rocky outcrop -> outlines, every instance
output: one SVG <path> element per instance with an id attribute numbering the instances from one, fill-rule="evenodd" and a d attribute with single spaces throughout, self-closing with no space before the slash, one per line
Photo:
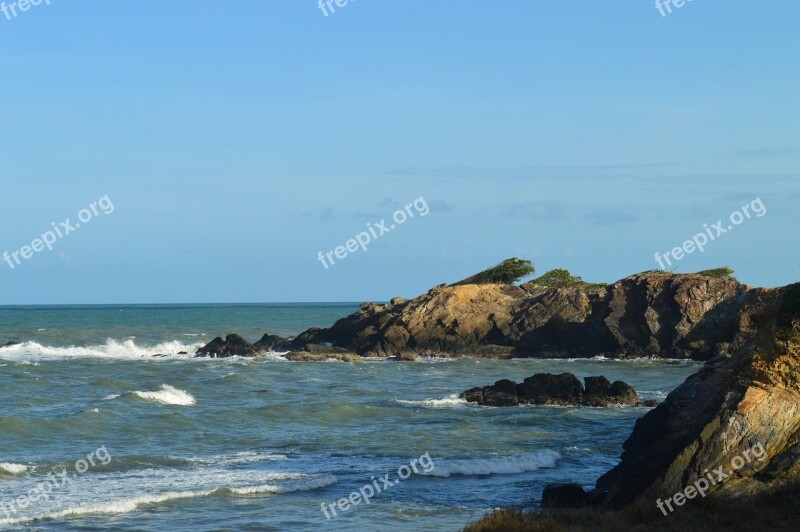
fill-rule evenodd
<path id="1" fill-rule="evenodd" d="M 594 492 L 587 495 L 595 504 L 612 508 L 622 508 L 632 504 L 641 504 L 652 511 L 666 514 L 691 499 L 707 497 L 711 500 L 733 500 L 745 497 L 770 497 L 800 485 L 800 288 L 800 284 L 771 291 L 761 291 L 740 310 L 738 328 L 752 334 L 740 336 L 731 346 L 732 355 L 716 357 L 672 392 L 662 404 L 637 421 L 633 432 L 623 446 L 624 450 L 620 464 L 599 479 Z"/>
<path id="2" fill-rule="evenodd" d="M 388 304 L 363 303 L 358 312 L 339 320 L 330 328 L 310 328 L 290 341 L 268 334 L 252 345 L 235 335 L 217 339 L 197 351 L 198 356 L 249 356 L 273 350 L 302 351 L 309 345 L 332 345 L 361 356 L 389 357 L 422 355 L 500 358 L 525 357 L 635 357 L 648 356 L 705 360 L 731 352 L 731 346 L 749 334 L 752 327 L 745 312 L 775 290 L 750 287 L 732 280 L 714 278 L 698 274 L 678 275 L 659 272 L 648 272 L 632 276 L 605 287 L 591 285 L 556 288 L 541 286 L 531 282 L 518 286 L 511 284 L 475 284 L 441 285 L 412 300 L 395 298 Z"/>
<path id="3" fill-rule="evenodd" d="M 717 279 L 698 274 L 678 275 L 659 272 L 647 272 L 624 279 L 606 287 L 588 290 L 583 287 L 553 288 L 527 283 L 521 285 L 495 284 L 439 286 L 412 300 L 397 300 L 385 305 L 365 303 L 358 312 L 342 319 L 327 329 L 309 329 L 291 342 L 295 348 L 310 343 L 329 343 L 365 356 L 394 356 L 409 352 L 422 355 L 437 354 L 502 358 L 529 356 L 540 357 L 589 357 L 600 355 L 619 357 L 653 356 L 705 360 L 728 350 L 748 325 L 741 320 L 743 310 L 770 291 L 741 284 L 733 280 Z"/>
<path id="4" fill-rule="evenodd" d="M 551 405 L 576 405 L 602 407 L 617 405 L 656 406 L 652 402 L 643 403 L 630 385 L 621 381 L 616 381 L 612 384 L 603 376 L 585 378 L 585 388 L 573 374 L 564 373 L 559 375 L 547 374 L 538 374 L 527 378 L 520 384 L 506 379 L 498 381 L 492 386 L 473 388 L 462 393 L 460 397 L 468 401 L 484 406 L 514 406 L 522 404 Z"/>
<path id="5" fill-rule="evenodd" d="M 289 352 L 285 356 L 286 359 L 292 361 L 329 361 L 333 360 L 337 361 L 355 363 L 363 363 L 363 358 L 353 353 L 341 348 L 327 346 L 325 345 L 312 344 L 307 346 L 302 350 Z"/>
<path id="6" fill-rule="evenodd" d="M 224 340 L 220 337 L 216 337 L 210 342 L 196 351 L 196 357 L 225 358 L 234 356 L 251 357 L 268 352 L 281 350 L 288 345 L 287 340 L 282 337 L 266 334 L 258 341 L 252 344 L 248 342 L 240 336 L 235 334 L 228 334 Z"/>

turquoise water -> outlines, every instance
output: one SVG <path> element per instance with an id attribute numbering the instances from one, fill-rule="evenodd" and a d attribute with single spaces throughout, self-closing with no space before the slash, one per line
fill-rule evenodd
<path id="1" fill-rule="evenodd" d="M 538 372 L 572 372 L 581 377 L 601 374 L 630 382 L 643 398 L 661 399 L 700 366 L 693 362 L 585 360 L 428 360 L 400 363 L 372 360 L 363 364 L 287 362 L 277 353 L 257 359 L 207 360 L 184 355 L 215 336 L 236 332 L 254 341 L 266 332 L 291 336 L 310 326 L 326 326 L 358 308 L 355 304 L 300 304 L 296 305 L 223 305 L 0 308 L 0 343 L 13 340 L 23 344 L 0 349 L 0 528 L 32 530 L 389 530 L 457 530 L 494 507 L 524 507 L 536 502 L 547 483 L 573 481 L 588 485 L 618 461 L 622 443 L 645 408 L 526 407 L 499 409 L 470 406 L 455 397 L 463 390 L 504 378 L 519 380 Z M 320 504 L 332 504 L 389 473 L 395 485 L 327 520 Z M 48 500 L 31 501 L 23 508 L 8 505 L 65 468 L 70 480 L 63 485 L 48 481 Z M 399 481 L 398 468 L 427 453 L 433 466 Z M 100 448 L 86 469 L 78 473 L 75 464 Z"/>

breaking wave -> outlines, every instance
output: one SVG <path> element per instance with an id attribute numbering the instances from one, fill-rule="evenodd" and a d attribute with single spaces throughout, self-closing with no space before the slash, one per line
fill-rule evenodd
<path id="1" fill-rule="evenodd" d="M 0 475 L 20 475 L 25 473 L 29 471 L 30 467 L 25 465 L 10 463 L 2 462 L 0 465 Z"/>
<path id="2" fill-rule="evenodd" d="M 122 498 L 100 503 L 86 504 L 76 506 L 43 514 L 11 519 L 0 519 L 0 525 L 9 525 L 22 523 L 40 519 L 55 519 L 87 515 L 101 515 L 130 513 L 137 510 L 140 506 L 157 504 L 176 500 L 203 497 L 219 494 L 242 495 L 269 494 L 277 494 L 301 491 L 309 491 L 325 487 L 337 482 L 336 477 L 329 475 L 278 484 L 265 484 L 249 486 L 231 487 L 226 486 L 203 490 L 196 490 L 176 491 Z"/>
<path id="3" fill-rule="evenodd" d="M 421 475 L 441 477 L 449 477 L 453 475 L 475 475 L 518 474 L 537 470 L 543 468 L 550 468 L 555 467 L 556 461 L 562 456 L 558 452 L 548 449 L 532 453 L 503 457 L 460 459 L 449 459 L 437 460 L 433 469 L 429 472 L 420 472 Z"/>
<path id="4" fill-rule="evenodd" d="M 193 354 L 203 343 L 186 344 L 176 341 L 165 342 L 150 346 L 139 346 L 131 339 L 120 341 L 108 339 L 104 345 L 58 347 L 45 345 L 35 342 L 25 342 L 0 348 L 0 359 L 20 360 L 32 358 L 45 358 L 50 359 L 75 358 L 135 359 L 160 355 L 172 358 L 191 358 Z M 177 355 L 181 352 L 190 353 L 185 355 Z"/>
<path id="5" fill-rule="evenodd" d="M 408 400 L 396 400 L 396 402 L 404 405 L 421 406 L 433 408 L 441 408 L 464 407 L 469 405 L 466 399 L 460 398 L 455 393 L 440 399 Z"/>
<path id="6" fill-rule="evenodd" d="M 185 391 L 173 387 L 169 385 L 163 384 L 158 391 L 137 391 L 131 392 L 131 394 L 142 399 L 163 404 L 173 405 L 188 406 L 195 405 L 196 401 L 192 395 Z"/>

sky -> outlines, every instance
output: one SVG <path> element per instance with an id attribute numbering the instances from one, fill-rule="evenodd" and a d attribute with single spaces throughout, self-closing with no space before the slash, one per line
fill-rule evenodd
<path id="1" fill-rule="evenodd" d="M 315 0 L 219 1 L 193 0 L 106 2 L 51 0 L 0 19 L 0 254 L 0 305 L 47 304 L 362 301 L 415 296 L 440 283 L 455 282 L 512 256 L 533 260 L 539 273 L 563 267 L 591 282 L 609 282 L 659 266 L 654 254 L 672 251 L 722 219 L 725 232 L 666 268 L 681 273 L 728 265 L 743 283 L 774 287 L 799 281 L 798 225 L 800 204 L 800 41 L 796 29 L 800 4 L 794 0 L 716 2 L 695 0 L 662 15 L 652 1 L 514 1 L 489 2 L 353 0 L 326 15 Z M 55 228 L 68 232 L 47 247 L 33 242 Z M 364 249 L 346 242 L 371 228 L 376 232 Z M 751 214 L 733 228 L 729 215 L 746 207 Z M 392 218 L 398 209 L 415 214 L 397 225 Z"/>

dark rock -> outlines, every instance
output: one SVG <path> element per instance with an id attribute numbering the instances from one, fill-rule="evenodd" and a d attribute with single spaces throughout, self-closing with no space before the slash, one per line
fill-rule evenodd
<path id="1" fill-rule="evenodd" d="M 196 356 L 200 357 L 223 358 L 235 356 L 254 356 L 255 352 L 254 347 L 240 336 L 235 334 L 228 334 L 224 340 L 218 337 L 196 351 Z"/>
<path id="2" fill-rule="evenodd" d="M 257 342 L 253 344 L 248 343 L 245 339 L 238 335 L 234 334 L 228 334 L 224 340 L 220 337 L 215 338 L 196 352 L 196 357 L 202 357 L 223 358 L 235 356 L 252 357 L 262 353 L 274 350 L 288 344 L 287 340 L 282 337 L 266 334 Z"/>
<path id="3" fill-rule="evenodd" d="M 559 375 L 545 374 L 539 374 L 526 378 L 523 383 L 519 385 L 517 391 L 520 397 L 520 402 L 532 404 L 564 405 L 571 404 L 581 404 L 583 399 L 583 391 L 580 381 L 573 375 L 569 373 L 564 373 Z"/>
<path id="4" fill-rule="evenodd" d="M 557 484 L 545 486 L 542 496 L 542 507 L 554 509 L 581 508 L 588 506 L 592 500 L 592 496 L 588 493 L 578 484 Z"/>
<path id="5" fill-rule="evenodd" d="M 597 395 L 602 396 L 608 395 L 611 385 L 610 381 L 605 376 L 599 376 L 597 377 L 587 377 L 584 379 L 585 387 L 585 394 L 588 396 L 593 396 Z"/>
<path id="6" fill-rule="evenodd" d="M 12 341 L 10 341 L 0 345 L 0 348 L 9 347 L 17 345 L 20 345 L 20 342 Z"/>
<path id="7" fill-rule="evenodd" d="M 268 352 L 281 350 L 287 343 L 286 339 L 276 335 L 264 334 L 262 338 L 255 343 L 253 347 L 256 352 Z"/>
<path id="8" fill-rule="evenodd" d="M 611 386 L 609 390 L 608 395 L 611 399 L 620 404 L 635 404 L 639 402 L 638 396 L 633 388 L 628 384 L 622 381 L 615 381 Z"/>
<path id="9" fill-rule="evenodd" d="M 514 406 L 519 404 L 519 399 L 517 395 L 517 383 L 510 380 L 504 379 L 496 382 L 494 385 L 483 389 L 483 405 L 488 406 Z"/>
<path id="10" fill-rule="evenodd" d="M 613 404 L 630 405 L 642 405 L 632 387 L 620 380 L 612 384 L 604 377 L 586 377 L 586 390 L 572 373 L 564 373 L 559 375 L 547 374 L 539 374 L 526 378 L 523 383 L 517 384 L 509 380 L 498 381 L 494 385 L 481 388 L 473 388 L 464 392 L 459 396 L 471 402 L 486 406 L 514 406 L 520 404 L 555 405 L 575 405 L 605 407 Z"/>
<path id="11" fill-rule="evenodd" d="M 180 355 L 184 355 L 188 354 L 188 353 L 184 351 L 181 351 L 176 354 Z"/>
<path id="12" fill-rule="evenodd" d="M 463 393 L 459 396 L 469 402 L 476 403 L 480 405 L 484 405 L 483 394 L 483 388 L 479 387 L 475 387 L 468 390 Z"/>

